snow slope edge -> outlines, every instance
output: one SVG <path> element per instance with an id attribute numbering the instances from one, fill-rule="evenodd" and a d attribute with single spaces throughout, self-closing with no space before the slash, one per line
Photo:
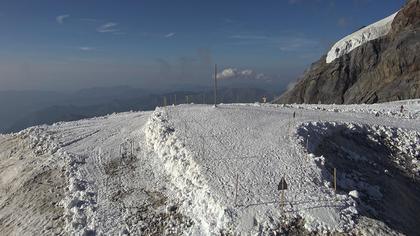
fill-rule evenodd
<path id="1" fill-rule="evenodd" d="M 195 232 L 201 234 L 206 234 L 219 233 L 226 228 L 231 219 L 222 205 L 218 203 L 210 189 L 205 178 L 201 174 L 200 166 L 194 161 L 194 157 L 176 135 L 175 129 L 169 123 L 165 110 L 161 108 L 157 108 L 147 123 L 145 131 L 146 141 L 148 148 L 155 152 L 160 159 L 157 164 L 169 175 L 175 191 L 183 202 L 182 210 L 194 220 L 196 225 L 192 227 Z"/>

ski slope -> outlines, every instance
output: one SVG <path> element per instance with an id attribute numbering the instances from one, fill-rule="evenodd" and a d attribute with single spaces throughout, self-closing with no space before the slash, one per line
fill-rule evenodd
<path id="1" fill-rule="evenodd" d="M 403 160 L 393 159 L 394 164 L 418 177 L 420 169 L 420 122 L 418 118 L 419 100 L 404 102 L 404 113 L 398 113 L 401 103 L 389 103 L 373 105 L 281 105 L 259 104 L 222 104 L 217 107 L 206 105 L 183 105 L 158 108 L 152 112 L 128 112 L 90 119 L 29 128 L 19 133 L 0 136 L 0 189 L 8 189 L 0 193 L 0 234 L 81 234 L 118 235 L 141 234 L 210 235 L 224 233 L 236 233 L 262 235 L 295 229 L 322 234 L 333 232 L 344 232 L 366 235 L 396 233 L 394 229 L 377 220 L 362 218 L 357 194 L 366 195 L 370 198 L 379 200 L 385 192 L 380 186 L 366 181 L 355 185 L 349 177 L 339 176 L 340 182 L 355 191 L 335 193 L 332 187 L 332 177 L 327 173 L 326 158 L 315 154 L 325 137 L 344 129 L 368 134 L 369 140 L 377 143 L 384 139 L 413 161 L 407 170 Z M 280 206 L 280 192 L 276 189 L 281 177 L 285 178 L 289 188 L 285 192 L 284 207 Z M 34 209 L 25 210 L 19 207 L 30 199 Z M 351 153 L 350 158 L 357 162 L 363 161 L 363 157 Z M 45 199 L 53 199 L 54 204 L 46 206 Z M 348 147 L 355 151 L 359 147 Z"/>
<path id="2" fill-rule="evenodd" d="M 401 123 L 393 118 L 384 117 L 379 119 L 373 115 L 360 113 L 356 114 L 299 110 L 294 109 L 246 105 L 223 105 L 216 108 L 202 105 L 170 107 L 157 110 L 148 126 L 147 137 L 149 143 L 159 155 L 165 165 L 167 172 L 174 176 L 174 183 L 181 192 L 187 189 L 189 202 L 194 204 L 184 207 L 192 212 L 187 213 L 203 222 L 201 231 L 215 233 L 222 230 L 227 226 L 234 232 L 266 233 L 277 228 L 283 214 L 279 206 L 280 200 L 277 185 L 283 175 L 291 188 L 285 192 L 289 202 L 284 209 L 288 214 L 305 218 L 305 228 L 311 231 L 347 231 L 355 227 L 354 217 L 357 213 L 354 200 L 347 195 L 334 195 L 329 182 L 322 179 L 322 170 L 317 163 L 315 158 L 305 150 L 296 132 L 301 124 L 314 121 L 327 121 L 331 123 L 350 123 L 396 127 L 419 131 L 418 121 Z M 235 205 L 236 177 L 239 178 L 238 198 Z M 294 111 L 298 113 L 296 118 L 292 119 Z M 213 218 L 214 222 L 209 221 L 209 214 Z M 207 212 L 201 211 L 207 208 Z"/>

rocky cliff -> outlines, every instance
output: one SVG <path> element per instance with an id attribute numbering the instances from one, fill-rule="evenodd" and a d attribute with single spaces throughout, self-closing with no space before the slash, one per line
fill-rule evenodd
<path id="1" fill-rule="evenodd" d="M 369 29 L 360 29 L 350 41 L 347 37 L 337 43 L 340 47 L 332 47 L 332 52 L 337 54 L 337 58 L 331 58 L 331 51 L 326 55 L 312 65 L 297 84 L 273 102 L 280 103 L 333 103 L 338 104 L 361 103 L 373 103 L 405 99 L 420 98 L 420 0 L 411 0 L 394 16 L 389 21 L 389 29 L 384 31 L 385 23 L 377 22 L 373 26 L 380 24 L 385 35 L 366 41 L 367 37 L 370 37 L 375 30 Z M 340 50 L 348 50 L 344 55 Z M 365 41 L 356 41 L 360 38 Z"/>

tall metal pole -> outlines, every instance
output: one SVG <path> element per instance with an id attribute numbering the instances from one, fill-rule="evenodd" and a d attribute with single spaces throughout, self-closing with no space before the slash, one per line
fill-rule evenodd
<path id="1" fill-rule="evenodd" d="M 215 64 L 214 79 L 214 105 L 216 108 L 217 104 L 217 64 Z"/>

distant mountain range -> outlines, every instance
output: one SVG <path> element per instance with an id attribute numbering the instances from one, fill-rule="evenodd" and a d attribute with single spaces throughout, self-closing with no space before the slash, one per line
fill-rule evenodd
<path id="1" fill-rule="evenodd" d="M 332 103 L 339 104 L 362 103 L 373 103 L 407 99 L 420 98 L 420 0 L 409 0 L 403 8 L 395 14 L 373 24 L 362 28 L 337 42 L 326 55 L 312 65 L 309 69 L 293 88 L 287 91 L 273 102 L 280 103 Z"/>
<path id="2" fill-rule="evenodd" d="M 16 132 L 31 126 L 43 124 L 51 124 L 60 121 L 71 121 L 109 114 L 116 112 L 148 110 L 152 110 L 157 106 L 162 106 L 166 97 L 166 104 L 197 103 L 204 103 L 211 104 L 214 102 L 212 89 L 185 91 L 163 92 L 156 92 L 152 93 L 146 90 L 127 87 L 111 87 L 109 88 L 93 88 L 81 90 L 74 93 L 64 93 L 40 91 L 0 91 L 0 133 L 5 133 Z M 262 96 L 266 96 L 268 101 L 272 100 L 275 96 L 275 92 L 257 88 L 220 88 L 218 92 L 218 103 L 252 102 L 261 101 Z"/>

